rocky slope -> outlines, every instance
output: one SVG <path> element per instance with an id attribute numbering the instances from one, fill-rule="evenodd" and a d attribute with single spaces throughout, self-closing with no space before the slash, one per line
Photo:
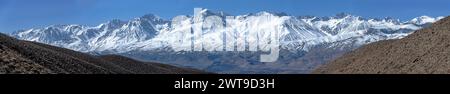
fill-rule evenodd
<path id="1" fill-rule="evenodd" d="M 401 74 L 405 73 L 410 74 L 414 74 L 418 73 L 421 74 L 450 73 L 450 16 L 436 22 L 429 27 L 421 29 L 410 35 L 402 39 L 381 41 L 364 46 L 337 59 L 328 64 L 321 67 L 312 73 L 359 73 L 382 74 Z"/>
<path id="2" fill-rule="evenodd" d="M 106 56 L 98 57 L 83 53 L 63 48 L 56 47 L 44 44 L 33 42 L 19 40 L 0 33 L 0 74 L 156 74 L 163 74 L 170 73 L 168 74 L 189 73 L 206 73 L 201 71 L 192 69 L 184 68 L 180 68 L 168 65 L 153 63 L 146 63 L 130 59 L 125 57 L 119 56 Z"/>

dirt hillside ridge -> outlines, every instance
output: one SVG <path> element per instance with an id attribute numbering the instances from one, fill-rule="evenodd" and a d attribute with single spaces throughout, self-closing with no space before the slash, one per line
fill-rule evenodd
<path id="1" fill-rule="evenodd" d="M 417 31 L 414 33 L 402 39 L 394 40 L 387 40 L 369 44 L 346 54 L 327 64 L 316 69 L 313 73 L 326 74 L 346 74 L 350 73 L 387 74 L 427 74 L 450 73 L 450 16 L 434 23 L 430 26 Z"/>
<path id="2" fill-rule="evenodd" d="M 121 58 L 119 59 L 109 59 L 104 57 L 111 57 L 109 56 L 99 57 L 67 49 L 39 43 L 19 40 L 0 33 L 0 74 L 185 74 L 204 73 L 208 73 L 202 71 L 188 68 L 184 68 L 178 67 L 162 64 L 147 62 L 142 62 L 131 59 L 126 57 L 120 56 L 114 56 L 114 58 Z M 129 61 L 122 61 L 127 60 Z"/>

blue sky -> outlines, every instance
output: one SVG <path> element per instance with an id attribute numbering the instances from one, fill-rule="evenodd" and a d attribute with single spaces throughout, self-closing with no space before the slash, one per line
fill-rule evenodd
<path id="1" fill-rule="evenodd" d="M 42 27 L 54 24 L 80 24 L 93 26 L 112 19 L 128 20 L 137 17 L 150 13 L 155 14 L 165 19 L 169 19 L 177 15 L 192 15 L 194 7 L 198 7 L 207 8 L 216 11 L 223 11 L 229 14 L 234 15 L 259 12 L 260 11 L 269 11 L 284 12 L 290 15 L 298 16 L 301 15 L 326 16 L 331 16 L 343 12 L 361 16 L 374 18 L 387 17 L 399 18 L 403 21 L 408 20 L 421 15 L 436 16 L 448 16 L 450 13 L 450 0 L 0 0 L 0 32 L 10 32 L 21 29 L 26 29 L 34 27 Z"/>

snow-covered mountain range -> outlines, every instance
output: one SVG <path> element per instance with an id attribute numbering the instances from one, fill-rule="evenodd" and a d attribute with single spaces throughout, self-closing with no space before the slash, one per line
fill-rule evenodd
<path id="1" fill-rule="evenodd" d="M 253 13 L 242 15 L 233 16 L 222 12 L 216 12 L 200 8 L 195 8 L 193 16 L 185 15 L 176 16 L 170 20 L 166 20 L 152 14 L 125 21 L 115 19 L 97 26 L 90 26 L 74 24 L 66 25 L 52 25 L 47 27 L 16 31 L 10 35 L 19 39 L 39 42 L 83 52 L 95 54 L 118 54 L 142 60 L 155 61 L 182 66 L 192 67 L 220 73 L 306 73 L 320 65 L 344 53 L 368 43 L 390 39 L 398 39 L 406 36 L 416 30 L 429 25 L 431 23 L 443 18 L 444 17 L 434 17 L 423 16 L 415 18 L 409 21 L 401 21 L 391 18 L 366 18 L 343 13 L 330 17 L 300 16 L 293 16 L 283 13 L 265 12 Z M 267 46 L 259 45 L 259 44 L 272 42 L 267 38 L 275 33 L 278 36 L 281 49 L 279 60 L 271 63 L 259 62 L 259 55 L 269 50 Z M 236 51 L 222 51 L 225 49 L 233 49 Z M 257 49 L 261 50 L 257 52 L 248 51 Z M 205 51 L 205 49 L 214 49 L 210 51 Z M 196 34 L 194 31 L 203 31 Z"/>

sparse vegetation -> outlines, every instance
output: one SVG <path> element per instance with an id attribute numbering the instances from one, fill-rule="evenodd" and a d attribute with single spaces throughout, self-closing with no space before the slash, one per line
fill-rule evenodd
<path id="1" fill-rule="evenodd" d="M 450 73 L 450 17 L 447 17 L 435 23 L 429 27 L 421 29 L 410 35 L 402 39 L 396 40 L 392 40 L 382 41 L 367 45 L 345 55 L 318 69 L 314 73 L 359 73 L 382 74 L 414 74 L 418 73 L 423 74 Z"/>
<path id="2" fill-rule="evenodd" d="M 126 57 L 114 55 L 115 56 L 104 56 L 98 57 L 83 53 L 74 51 L 68 49 L 56 47 L 44 44 L 34 42 L 24 41 L 18 40 L 3 34 L 0 34 L 0 73 L 3 74 L 156 74 L 176 74 L 207 73 L 202 71 L 193 69 L 185 68 L 181 68 L 173 66 L 162 64 L 146 62 L 142 62 L 131 59 Z"/>

